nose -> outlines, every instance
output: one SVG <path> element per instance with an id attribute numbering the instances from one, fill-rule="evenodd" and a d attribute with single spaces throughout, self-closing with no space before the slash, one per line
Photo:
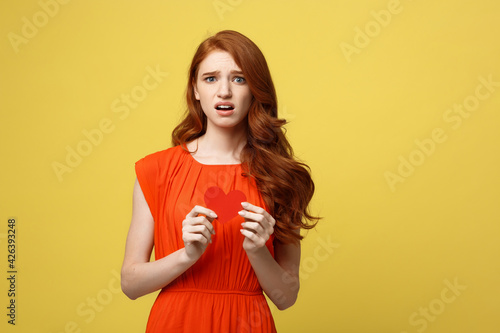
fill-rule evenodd
<path id="1" fill-rule="evenodd" d="M 217 96 L 220 98 L 230 98 L 232 95 L 231 87 L 229 82 L 225 80 L 221 80 L 219 86 L 218 93 L 217 91 Z"/>

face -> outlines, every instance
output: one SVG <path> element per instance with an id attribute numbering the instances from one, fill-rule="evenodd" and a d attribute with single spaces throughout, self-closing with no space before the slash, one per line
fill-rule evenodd
<path id="1" fill-rule="evenodd" d="M 224 51 L 220 51 L 216 50 L 208 54 L 206 58 L 199 65 L 198 73 L 194 90 L 195 98 L 200 101 L 201 106 L 207 118 L 207 126 L 214 126 L 224 128 L 228 128 L 240 126 L 247 123 L 245 120 L 252 101 L 252 94 L 240 68 L 236 64 L 230 54 Z"/>

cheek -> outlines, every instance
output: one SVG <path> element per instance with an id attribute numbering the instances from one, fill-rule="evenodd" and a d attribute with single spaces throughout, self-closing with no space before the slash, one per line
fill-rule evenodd
<path id="1" fill-rule="evenodd" d="M 253 100 L 254 99 L 252 95 L 250 94 L 246 99 L 247 109 L 249 109 L 252 104 Z"/>
<path id="2" fill-rule="evenodd" d="M 207 87 L 205 86 L 195 91 L 198 101 L 199 99 L 202 103 L 205 102 L 212 102 L 213 100 L 213 98 L 216 93 L 215 88 L 213 87 Z"/>
<path id="3" fill-rule="evenodd" d="M 253 98 L 253 97 L 249 89 L 248 90 L 243 92 L 242 95 L 243 96 L 242 101 L 249 107 L 251 105 Z"/>
<path id="4" fill-rule="evenodd" d="M 206 92 L 202 90 L 203 91 L 199 91 L 195 94 L 196 98 L 200 103 L 203 107 L 206 103 L 207 104 L 208 99 L 206 95 Z"/>

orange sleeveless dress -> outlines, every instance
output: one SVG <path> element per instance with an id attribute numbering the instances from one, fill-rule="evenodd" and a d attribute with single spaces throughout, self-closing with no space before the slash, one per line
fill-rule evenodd
<path id="1" fill-rule="evenodd" d="M 154 245 L 156 261 L 184 247 L 182 236 L 182 222 L 189 211 L 197 204 L 214 210 L 219 216 L 213 223 L 216 234 L 212 236 L 212 241 L 198 261 L 176 279 L 162 289 L 154 303 L 148 320 L 146 332 L 189 332 L 198 333 L 207 332 L 222 333 L 245 332 L 276 332 L 275 324 L 264 294 L 253 269 L 242 246 L 244 238 L 240 231 L 243 220 L 237 213 L 242 208 L 240 202 L 246 201 L 258 206 L 267 208 L 255 184 L 251 179 L 242 176 L 242 165 L 202 165 L 179 145 L 147 156 L 137 162 L 135 167 L 138 180 L 154 219 Z M 274 258 L 273 235 L 265 244 Z"/>

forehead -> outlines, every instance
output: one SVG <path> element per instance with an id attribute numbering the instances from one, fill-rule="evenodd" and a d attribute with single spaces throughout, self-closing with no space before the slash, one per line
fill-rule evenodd
<path id="1" fill-rule="evenodd" d="M 236 71 L 242 71 L 239 67 L 235 62 L 232 56 L 228 52 L 217 50 L 210 52 L 200 64 L 199 69 L 199 73 L 202 74 L 205 72 L 220 71 L 226 70 L 231 71 L 235 70 Z"/>

